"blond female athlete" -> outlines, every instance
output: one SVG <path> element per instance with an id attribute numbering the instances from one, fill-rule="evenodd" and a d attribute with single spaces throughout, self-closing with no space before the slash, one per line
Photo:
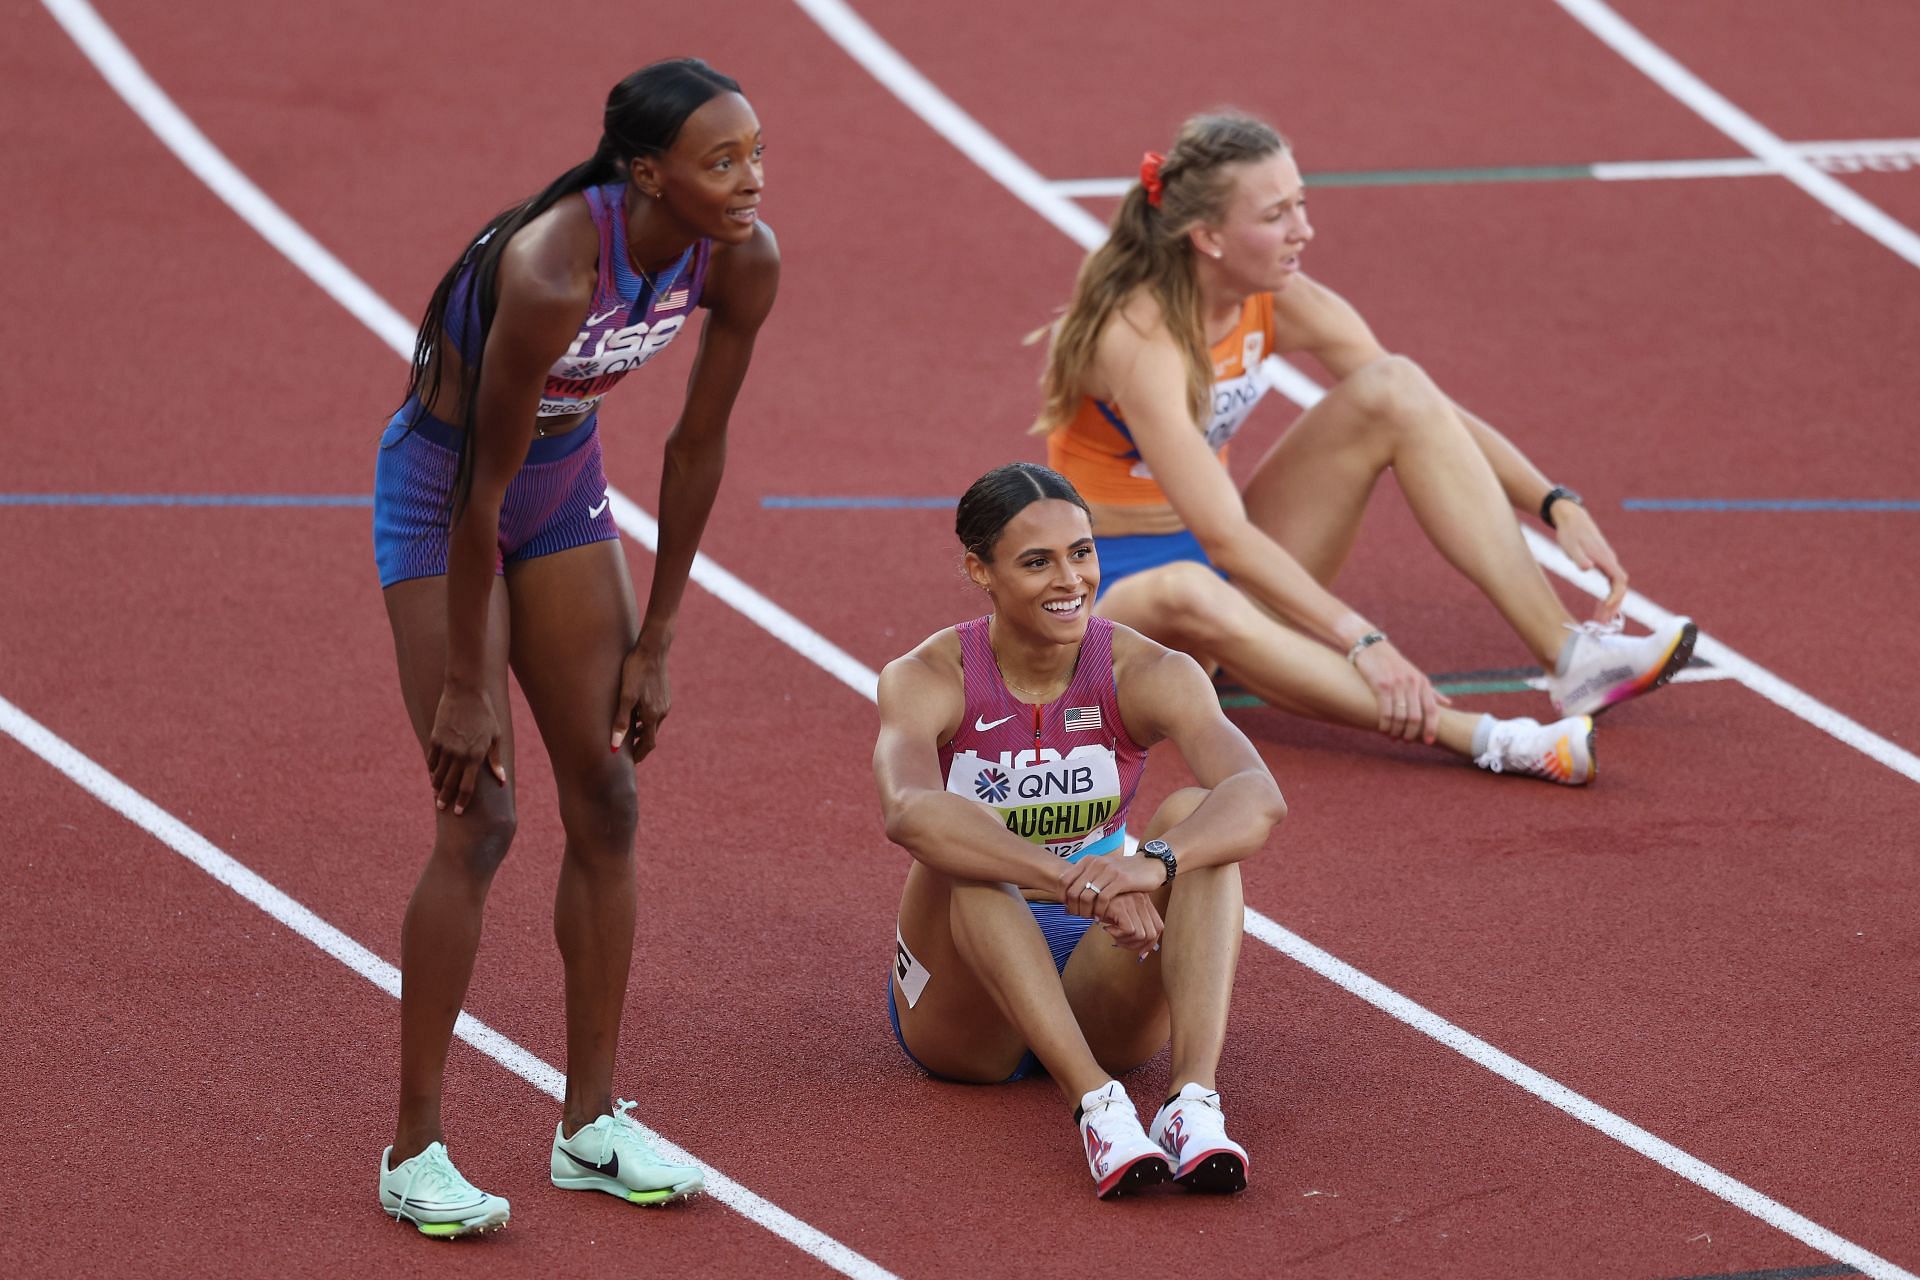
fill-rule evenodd
<path id="1" fill-rule="evenodd" d="M 1096 611 L 1221 669 L 1271 705 L 1315 718 L 1438 745 L 1486 767 L 1580 785 L 1594 776 L 1591 715 L 1662 684 L 1690 658 L 1696 629 L 1680 618 L 1645 637 L 1618 634 L 1628 576 L 1575 492 L 1550 482 L 1498 431 L 1448 398 L 1415 362 L 1387 352 L 1351 305 L 1300 270 L 1313 234 L 1299 170 L 1286 140 L 1263 122 L 1226 113 L 1190 119 L 1166 157 L 1150 154 L 1112 221 L 1111 238 L 1087 258 L 1050 348 L 1039 429 L 1049 432 L 1049 460 L 1090 502 L 1106 577 Z M 1431 543 L 1493 603 L 1548 674 L 1548 693 L 1563 718 L 1547 725 L 1456 711 L 1380 629 L 1329 590 L 1353 546 L 1373 484 L 1390 468 Z M 1225 466 L 1227 447 L 1268 387 L 1260 365 L 1269 354 L 1309 353 L 1337 380 L 1322 400 L 1299 417 L 1237 490 Z M 1539 513 L 1575 564 L 1604 571 L 1612 587 L 1591 622 L 1577 626 L 1526 550 L 1514 512 Z"/>
<path id="2" fill-rule="evenodd" d="M 1234 1192 L 1247 1185 L 1247 1151 L 1227 1136 L 1216 1080 L 1244 917 L 1238 862 L 1260 849 L 1286 810 L 1277 786 L 1252 745 L 1222 714 L 1206 676 L 1188 657 L 1089 613 L 1101 577 L 1086 506 L 1061 475 L 1032 463 L 1015 463 L 990 472 L 971 486 L 955 513 L 968 575 L 990 598 L 991 614 L 938 632 L 884 669 L 878 686 L 882 725 L 873 758 L 889 837 L 913 855 L 897 919 L 896 960 L 888 994 L 892 1025 L 906 1054 L 932 1076 L 977 1084 L 1016 1080 L 1043 1065 L 1070 1101 L 1100 1198 L 1171 1179 L 1198 1191 Z M 1200 785 L 1173 793 L 1144 825 L 1138 853 L 1128 851 L 1125 831 L 1148 747 L 1173 741 Z M 1115 1073 L 1150 1059 L 1172 1037 L 1169 1094 L 1146 1131 Z"/>

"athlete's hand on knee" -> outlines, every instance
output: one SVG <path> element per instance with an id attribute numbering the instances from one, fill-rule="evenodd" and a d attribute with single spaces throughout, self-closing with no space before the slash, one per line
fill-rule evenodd
<path id="1" fill-rule="evenodd" d="M 1130 893 L 1149 893 L 1158 889 L 1165 880 L 1165 869 L 1159 861 L 1137 856 L 1130 857 L 1116 851 L 1063 865 L 1059 873 L 1059 885 L 1063 903 L 1071 914 L 1088 917 L 1104 917 L 1104 905 L 1109 899 Z"/>
<path id="2" fill-rule="evenodd" d="M 1136 953 L 1143 959 L 1157 946 L 1164 931 L 1164 922 L 1148 893 L 1135 891 L 1117 895 L 1112 902 L 1103 903 L 1100 915 L 1100 926 L 1106 930 L 1115 945 Z"/>
<path id="3" fill-rule="evenodd" d="M 1356 668 L 1372 689 L 1379 704 L 1378 730 L 1391 737 L 1409 741 L 1420 740 L 1431 745 L 1437 738 L 1439 709 L 1451 701 L 1436 691 L 1427 676 L 1398 653 L 1390 641 L 1382 640 L 1363 649 L 1355 660 Z"/>
<path id="4" fill-rule="evenodd" d="M 617 753 L 625 743 L 634 762 L 638 763 L 655 748 L 659 724 L 669 712 L 671 699 L 665 651 L 648 648 L 643 642 L 630 650 L 623 662 L 620 689 L 613 719 L 611 749 Z"/>
<path id="5" fill-rule="evenodd" d="M 483 766 L 503 786 L 508 778 L 499 758 L 500 730 L 490 700 L 484 692 L 445 689 L 439 702 L 427 752 L 427 765 L 436 795 L 436 809 L 452 808 L 455 815 L 462 815 L 470 802 Z"/>
<path id="6" fill-rule="evenodd" d="M 1628 588 L 1628 576 L 1615 553 L 1585 508 L 1573 502 L 1561 502 L 1554 505 L 1555 533 L 1562 551 L 1582 570 L 1597 569 L 1605 575 L 1610 585 L 1609 593 L 1594 610 L 1594 620 L 1602 623 L 1611 622 L 1618 613 Z"/>

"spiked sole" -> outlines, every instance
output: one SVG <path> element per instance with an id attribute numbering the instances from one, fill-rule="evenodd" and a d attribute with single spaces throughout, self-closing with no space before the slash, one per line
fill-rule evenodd
<path id="1" fill-rule="evenodd" d="M 1238 1193 L 1247 1186 L 1246 1162 L 1236 1153 L 1224 1150 L 1205 1153 L 1187 1171 L 1176 1178 L 1177 1182 L 1190 1190 L 1207 1193 L 1224 1194 Z"/>
<path id="2" fill-rule="evenodd" d="M 1097 1197 L 1105 1201 L 1171 1180 L 1172 1172 L 1164 1158 L 1157 1155 L 1144 1155 L 1113 1174 L 1097 1191 Z"/>

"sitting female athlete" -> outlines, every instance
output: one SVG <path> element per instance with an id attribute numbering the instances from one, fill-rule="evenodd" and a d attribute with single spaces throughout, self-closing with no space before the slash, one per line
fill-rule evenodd
<path id="1" fill-rule="evenodd" d="M 1227 1136 L 1215 1080 L 1244 920 L 1239 861 L 1258 851 L 1286 810 L 1277 786 L 1249 741 L 1223 716 L 1206 676 L 1190 658 L 1089 613 L 1101 575 L 1085 503 L 1057 472 L 1019 462 L 983 475 L 960 500 L 955 521 L 969 576 L 990 598 L 991 614 L 937 633 L 883 670 L 875 767 L 889 838 L 914 855 L 899 910 L 889 1006 L 898 1040 L 913 1060 L 934 1076 L 973 1083 L 1017 1080 L 1042 1064 L 1071 1101 L 1100 1198 L 1172 1178 L 1196 1190 L 1232 1192 L 1246 1185 L 1247 1152 Z M 1137 854 L 1125 848 L 1126 824 L 1150 745 L 1173 740 L 1200 785 L 1173 793 L 1145 825 Z M 1146 1132 L 1114 1073 L 1145 1062 L 1171 1034 L 1170 1094 Z"/>
<path id="2" fill-rule="evenodd" d="M 383 434 L 376 478 L 375 545 L 405 698 L 436 797 L 436 841 L 406 913 L 402 939 L 400 1103 L 393 1142 L 382 1157 L 378 1199 L 387 1213 L 431 1235 L 452 1236 L 505 1224 L 508 1201 L 478 1190 L 449 1163 L 440 1114 L 445 1058 L 474 964 L 488 888 L 516 830 L 508 667 L 524 691 L 556 775 L 565 840 L 553 923 L 565 970 L 568 1083 L 549 1158 L 552 1183 L 657 1204 L 699 1188 L 699 1170 L 664 1164 L 612 1096 L 612 1073 L 636 924 L 636 763 L 651 751 L 669 704 L 667 657 L 691 564 L 722 474 L 728 418 L 778 283 L 778 248 L 757 214 L 763 184 L 760 125 L 736 83 L 693 58 L 649 65 L 612 89 L 594 156 L 495 218 L 439 283 L 419 334 L 408 398 Z M 603 472 L 595 409 L 608 388 L 670 343 L 699 307 L 708 312 L 680 418 L 665 442 L 658 549 L 644 620 L 639 615 Z"/>
<path id="3" fill-rule="evenodd" d="M 1301 178 L 1286 141 L 1266 124 L 1238 115 L 1211 115 L 1189 120 L 1167 157 L 1150 154 L 1112 221 L 1111 238 L 1087 258 L 1050 348 L 1040 429 L 1049 432 L 1049 459 L 1090 501 L 1106 576 L 1096 611 L 1223 670 L 1268 703 L 1304 715 L 1442 746 L 1494 771 L 1516 771 L 1576 785 L 1593 777 L 1591 714 L 1662 684 L 1689 659 L 1696 630 L 1685 618 L 1638 639 L 1616 634 L 1628 576 L 1577 495 L 1548 481 L 1501 433 L 1450 400 L 1414 362 L 1387 353 L 1352 306 L 1299 270 L 1312 235 Z M 1563 719 L 1547 725 L 1456 712 L 1380 630 L 1328 590 L 1353 546 L 1373 484 L 1390 467 L 1432 544 L 1490 599 L 1549 673 L 1548 690 Z M 1338 380 L 1321 401 L 1301 415 L 1237 491 L 1224 464 L 1228 444 L 1266 390 L 1262 359 L 1298 351 L 1311 354 Z M 1538 512 L 1574 563 L 1603 570 L 1613 587 L 1591 623 L 1577 627 L 1527 551 L 1512 511 Z"/>

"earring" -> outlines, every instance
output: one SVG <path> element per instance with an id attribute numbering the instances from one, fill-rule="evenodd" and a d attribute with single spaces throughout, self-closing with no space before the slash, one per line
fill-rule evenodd
<path id="1" fill-rule="evenodd" d="M 1223 250 L 1217 248 L 1212 251 L 1211 256 L 1217 260 L 1222 258 L 1223 254 Z"/>

